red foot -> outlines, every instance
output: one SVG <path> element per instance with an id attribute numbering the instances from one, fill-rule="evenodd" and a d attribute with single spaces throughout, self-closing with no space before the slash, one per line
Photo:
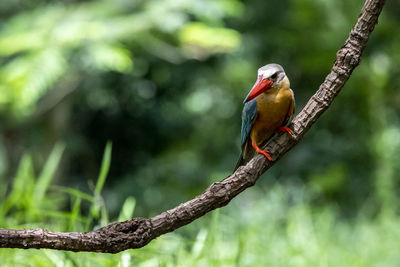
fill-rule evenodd
<path id="1" fill-rule="evenodd" d="M 252 146 L 256 151 L 257 153 L 262 154 L 270 161 L 272 161 L 272 159 L 270 155 L 269 156 L 269 151 L 260 149 L 257 145 L 255 141 L 252 140 Z"/>
<path id="2" fill-rule="evenodd" d="M 282 134 L 286 132 L 288 133 L 292 136 L 293 136 L 292 131 L 291 129 L 285 126 L 281 126 L 278 130 L 277 132 L 280 134 Z"/>

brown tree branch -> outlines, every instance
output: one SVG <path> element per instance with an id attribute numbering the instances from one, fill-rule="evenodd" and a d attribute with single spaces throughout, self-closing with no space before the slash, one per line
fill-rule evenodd
<path id="1" fill-rule="evenodd" d="M 128 249 L 143 247 L 158 236 L 172 231 L 191 222 L 212 210 L 227 205 L 234 197 L 247 188 L 255 184 L 260 175 L 270 168 L 281 156 L 297 144 L 311 126 L 330 105 L 360 61 L 362 52 L 384 6 L 385 0 L 366 0 L 365 4 L 357 21 L 343 47 L 338 51 L 336 60 L 329 74 L 318 90 L 311 98 L 303 109 L 292 122 L 293 132 L 293 137 L 282 135 L 268 145 L 267 149 L 271 151 L 274 162 L 268 162 L 264 157 L 259 155 L 255 157 L 245 166 L 240 167 L 236 172 L 219 182 L 214 183 L 202 194 L 191 200 L 181 204 L 173 209 L 164 212 L 152 218 L 134 218 L 125 222 L 113 223 L 95 231 L 83 233 L 77 232 L 64 233 L 47 231 L 42 229 L 26 230 L 16 230 L 0 229 L 0 248 L 44 248 L 75 251 L 89 251 L 115 253 Z"/>

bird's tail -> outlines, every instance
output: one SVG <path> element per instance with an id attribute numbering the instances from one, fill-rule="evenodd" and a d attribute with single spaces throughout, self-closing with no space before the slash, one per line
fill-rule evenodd
<path id="1" fill-rule="evenodd" d="M 233 171 L 234 173 L 241 165 L 242 167 L 245 163 L 245 161 L 243 157 L 243 150 L 240 154 L 239 158 Z"/>
<path id="2" fill-rule="evenodd" d="M 235 172 L 239 167 L 244 165 L 252 158 L 254 154 L 252 149 L 248 142 L 247 141 L 243 147 L 242 146 L 242 151 L 240 155 L 236 165 L 233 172 Z"/>

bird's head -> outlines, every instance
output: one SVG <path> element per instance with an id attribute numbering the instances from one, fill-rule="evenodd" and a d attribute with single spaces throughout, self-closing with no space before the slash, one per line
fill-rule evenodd
<path id="1" fill-rule="evenodd" d="M 283 68 L 278 64 L 268 64 L 258 69 L 258 77 L 256 82 L 244 101 L 245 103 L 253 99 L 264 92 L 271 89 L 276 88 L 280 88 L 284 82 L 288 82 L 286 75 Z"/>

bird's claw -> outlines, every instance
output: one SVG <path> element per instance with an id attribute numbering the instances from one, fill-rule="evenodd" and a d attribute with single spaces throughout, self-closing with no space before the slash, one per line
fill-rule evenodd
<path id="1" fill-rule="evenodd" d="M 291 129 L 285 126 L 281 126 L 278 130 L 277 132 L 280 134 L 282 134 L 286 132 L 292 136 L 293 138 L 293 133 Z"/>
<path id="2" fill-rule="evenodd" d="M 261 150 L 261 148 L 258 152 L 257 150 L 257 153 L 262 154 L 270 161 L 272 161 L 272 159 L 270 155 L 269 154 L 270 151 L 266 150 Z"/>
<path id="3" fill-rule="evenodd" d="M 257 146 L 259 145 L 256 144 L 256 142 L 252 141 L 252 145 L 255 150 L 258 154 L 262 154 L 270 161 L 272 161 L 272 159 L 270 155 L 269 156 L 270 151 L 266 150 L 263 150 Z"/>

